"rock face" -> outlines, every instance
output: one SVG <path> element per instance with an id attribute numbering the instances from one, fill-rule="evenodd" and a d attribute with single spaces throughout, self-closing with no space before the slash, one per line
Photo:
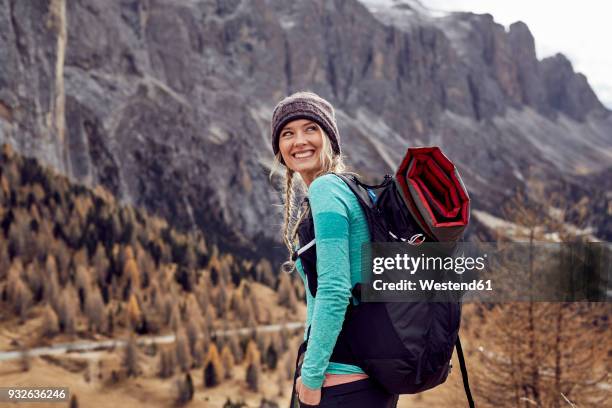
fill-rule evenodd
<path id="1" fill-rule="evenodd" d="M 583 75 L 574 72 L 570 62 L 561 55 L 537 61 L 533 38 L 526 25 L 517 21 L 507 32 L 488 15 L 459 13 L 433 18 L 414 3 L 344 0 L 218 0 L 121 0 L 113 3 L 88 0 L 0 1 L 0 142 L 9 141 L 24 154 L 33 155 L 87 185 L 101 184 L 127 202 L 150 208 L 186 228 L 197 226 L 221 244 L 244 252 L 257 251 L 277 259 L 286 257 L 278 232 L 282 221 L 278 196 L 268 178 L 272 155 L 269 139 L 269 122 L 275 102 L 295 90 L 310 89 L 331 100 L 336 107 L 344 151 L 351 166 L 371 178 L 394 170 L 408 146 L 438 144 L 458 164 L 477 207 L 495 214 L 515 187 L 525 187 L 531 179 L 580 184 L 581 192 L 599 188 L 584 181 L 612 166 L 612 114 L 599 102 Z"/>

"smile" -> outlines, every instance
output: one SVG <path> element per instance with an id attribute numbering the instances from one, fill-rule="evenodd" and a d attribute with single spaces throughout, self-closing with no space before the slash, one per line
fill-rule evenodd
<path id="1" fill-rule="evenodd" d="M 292 156 L 297 159 L 309 158 L 310 157 L 314 155 L 314 150 L 306 150 L 308 151 L 303 151 L 295 153 Z"/>

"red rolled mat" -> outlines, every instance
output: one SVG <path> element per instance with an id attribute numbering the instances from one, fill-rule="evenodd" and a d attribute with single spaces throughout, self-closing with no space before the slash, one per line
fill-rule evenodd
<path id="1" fill-rule="evenodd" d="M 459 174 L 453 163 L 443 154 L 439 147 L 409 148 L 396 174 L 396 179 L 399 184 L 402 196 L 412 214 L 426 232 L 440 241 L 454 241 L 460 238 L 469 221 L 470 199 Z"/>

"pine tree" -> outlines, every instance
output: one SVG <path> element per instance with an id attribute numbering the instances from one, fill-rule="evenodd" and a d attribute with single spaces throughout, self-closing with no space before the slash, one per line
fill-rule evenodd
<path id="1" fill-rule="evenodd" d="M 36 259 L 26 266 L 25 275 L 25 280 L 32 296 L 32 304 L 39 302 L 43 297 L 43 280 L 39 263 L 40 262 Z"/>
<path id="2" fill-rule="evenodd" d="M 97 244 L 95 253 L 91 261 L 92 266 L 95 272 L 96 280 L 99 286 L 102 287 L 106 285 L 107 275 L 109 272 L 110 263 L 105 250 L 102 242 L 98 242 Z"/>
<path id="3" fill-rule="evenodd" d="M 203 284 L 196 290 L 198 304 L 199 304 L 201 312 L 204 314 L 207 314 L 210 303 L 210 299 L 208 290 L 212 285 L 206 277 L 201 280 Z"/>
<path id="4" fill-rule="evenodd" d="M 43 318 L 43 334 L 47 337 L 52 337 L 56 335 L 59 331 L 59 323 L 58 318 L 55 312 L 52 307 L 46 306 L 44 311 Z"/>
<path id="5" fill-rule="evenodd" d="M 158 373 L 161 378 L 168 378 L 174 375 L 176 363 L 176 354 L 174 350 L 169 350 L 165 349 L 160 352 L 159 356 L 159 369 Z"/>
<path id="6" fill-rule="evenodd" d="M 177 404 L 181 405 L 185 404 L 193 399 L 194 391 L 194 387 L 192 378 L 190 374 L 186 373 L 184 377 L 180 377 L 176 382 L 177 392 Z"/>
<path id="7" fill-rule="evenodd" d="M 256 281 L 261 282 L 266 285 L 270 287 L 274 287 L 276 283 L 276 278 L 273 272 L 272 265 L 268 259 L 262 258 L 257 264 L 255 268 L 256 276 Z"/>
<path id="8" fill-rule="evenodd" d="M 132 294 L 129 299 L 127 310 L 128 318 L 129 325 L 135 330 L 139 329 L 142 323 L 142 315 L 138 300 L 134 294 Z"/>
<path id="9" fill-rule="evenodd" d="M 234 316 L 243 316 L 245 313 L 245 303 L 242 297 L 242 291 L 236 289 L 232 293 L 230 305 L 230 309 L 234 312 Z"/>
<path id="10" fill-rule="evenodd" d="M 294 356 L 290 353 L 286 353 L 283 366 L 283 371 L 285 380 L 291 380 L 294 378 L 295 364 L 295 360 Z"/>
<path id="11" fill-rule="evenodd" d="M 475 383 L 476 398 L 485 406 L 508 406 L 529 408 L 533 406 L 557 408 L 568 405 L 568 400 L 580 407 L 599 407 L 605 402 L 606 392 L 600 386 L 609 374 L 601 362 L 610 351 L 609 343 L 602 342 L 603 334 L 592 324 L 597 314 L 609 314 L 609 310 L 595 308 L 591 309 L 580 303 L 513 302 L 496 305 L 483 313 L 478 331 L 489 347 L 481 346 L 480 358 L 482 363 L 472 370 Z M 544 268 L 548 268 L 564 256 L 562 252 L 553 260 L 542 260 L 534 255 L 537 241 L 546 241 L 547 237 L 557 235 L 564 242 L 575 241 L 565 228 L 566 220 L 560 223 L 552 221 L 527 205 L 520 196 L 512 202 L 512 211 L 508 218 L 520 226 L 519 233 L 527 236 L 524 265 L 508 265 L 511 272 L 525 271 L 529 278 L 539 276 Z"/>
<path id="12" fill-rule="evenodd" d="M 223 368 L 222 364 L 217 347 L 214 343 L 211 343 L 206 360 L 204 366 L 204 387 L 212 387 L 220 384 L 224 376 Z"/>
<path id="13" fill-rule="evenodd" d="M 246 380 L 248 388 L 252 391 L 257 392 L 259 391 L 259 384 L 261 371 L 261 367 L 259 363 L 252 362 L 248 365 L 246 373 Z"/>
<path id="14" fill-rule="evenodd" d="M 181 327 L 182 321 L 180 312 L 179 307 L 170 297 L 167 302 L 170 307 L 170 311 L 168 324 L 172 331 L 176 332 Z"/>
<path id="15" fill-rule="evenodd" d="M 61 289 L 58 280 L 58 276 L 56 264 L 55 259 L 52 255 L 48 255 L 46 260 L 44 276 L 43 283 L 43 297 L 44 301 L 51 305 L 55 309 L 57 310 L 59 306 L 59 300 Z"/>
<path id="16" fill-rule="evenodd" d="M 20 355 L 20 364 L 22 371 L 29 371 L 31 368 L 31 356 L 29 350 L 25 348 L 21 350 Z"/>
<path id="17" fill-rule="evenodd" d="M 32 255 L 29 250 L 28 246 L 28 242 L 31 238 L 29 223 L 29 215 L 26 210 L 20 208 L 16 208 L 12 210 L 14 216 L 13 221 L 10 225 L 7 236 L 9 245 L 9 252 L 13 254 L 13 256 L 17 256 L 23 259 L 24 263 L 28 263 L 32 259 Z"/>
<path id="18" fill-rule="evenodd" d="M 0 242 L 0 281 L 4 281 L 6 279 L 11 262 L 8 251 L 8 247 L 6 241 L 2 239 Z M 0 232 L 1 234 L 1 229 Z"/>
<path id="19" fill-rule="evenodd" d="M 24 322 L 26 318 L 26 315 L 32 303 L 33 298 L 29 288 L 19 277 L 18 277 L 13 280 L 9 280 L 8 287 L 8 300 L 12 305 L 13 311 L 18 317 L 19 315 L 20 322 Z"/>
<path id="20" fill-rule="evenodd" d="M 227 343 L 222 349 L 221 354 L 221 358 L 223 365 L 226 379 L 231 379 L 233 375 L 234 359 L 232 352 Z"/>
<path id="21" fill-rule="evenodd" d="M 245 363 L 248 365 L 255 363 L 260 363 L 261 359 L 261 353 L 260 353 L 256 343 L 251 339 L 250 339 L 247 344 L 245 355 Z"/>
<path id="22" fill-rule="evenodd" d="M 228 301 L 227 288 L 224 282 L 221 282 L 216 291 L 216 298 L 215 307 L 217 311 L 220 318 L 222 318 L 225 316 L 228 309 Z"/>
<path id="23" fill-rule="evenodd" d="M 74 288 L 70 286 L 65 288 L 61 292 L 60 298 L 58 301 L 58 310 L 56 310 L 59 321 L 60 330 L 65 333 L 71 334 L 75 332 L 77 321 L 77 311 L 78 307 Z"/>
<path id="24" fill-rule="evenodd" d="M 126 372 L 128 377 L 134 376 L 138 376 L 140 373 L 140 367 L 138 347 L 134 336 L 130 336 L 128 341 L 124 352 L 122 364 Z"/>
<path id="25" fill-rule="evenodd" d="M 113 311 L 111 308 L 108 308 L 106 321 L 107 335 L 111 336 L 114 334 L 115 324 L 115 319 Z"/>
<path id="26" fill-rule="evenodd" d="M 79 294 L 80 304 L 82 310 L 84 310 L 85 294 L 88 292 L 91 285 L 90 282 L 90 273 L 84 264 L 77 264 L 76 268 L 75 281 L 74 285 L 77 290 Z"/>
<path id="27" fill-rule="evenodd" d="M 192 366 L 195 368 L 199 368 L 203 366 L 204 362 L 205 355 L 205 351 L 207 347 L 207 342 L 203 339 L 200 338 L 195 344 L 192 353 Z"/>
<path id="28" fill-rule="evenodd" d="M 200 336 L 201 331 L 194 319 L 188 319 L 187 325 L 186 332 L 190 351 L 193 355 Z"/>
<path id="29" fill-rule="evenodd" d="M 93 286 L 86 295 L 86 304 L 85 311 L 89 322 L 90 330 L 92 330 L 99 333 L 103 331 L 104 327 L 105 307 L 100 292 L 96 286 Z"/>
<path id="30" fill-rule="evenodd" d="M 130 293 L 132 294 L 140 291 L 141 284 L 140 273 L 136 261 L 133 257 L 133 255 L 129 255 L 131 256 L 125 261 L 124 269 L 123 273 L 127 280 L 127 284 L 130 289 Z"/>
<path id="31" fill-rule="evenodd" d="M 297 312 L 297 300 L 294 288 L 292 283 L 288 275 L 282 272 L 279 279 L 278 290 L 278 301 L 279 305 L 289 308 L 293 312 Z"/>
<path id="32" fill-rule="evenodd" d="M 184 372 L 188 372 L 191 367 L 191 354 L 189 348 L 188 342 L 185 335 L 184 330 L 179 330 L 176 336 L 176 342 L 175 346 L 176 358 L 179 368 Z"/>
<path id="33" fill-rule="evenodd" d="M 241 363 L 243 359 L 243 351 L 236 337 L 237 336 L 231 336 L 228 342 L 230 348 L 233 356 L 234 361 L 237 363 Z"/>
<path id="34" fill-rule="evenodd" d="M 257 322 L 263 322 L 262 314 L 259 302 L 256 296 L 254 295 L 253 295 L 248 297 L 248 301 L 247 302 L 250 306 L 253 312 L 253 317 L 257 325 Z"/>
<path id="35" fill-rule="evenodd" d="M 271 341 L 266 350 L 265 359 L 265 363 L 268 368 L 272 370 L 275 370 L 278 362 L 278 353 L 274 342 L 272 341 Z"/>
<path id="36" fill-rule="evenodd" d="M 65 242 L 61 240 L 55 240 L 53 243 L 53 255 L 55 259 L 56 263 L 58 280 L 59 286 L 64 287 L 68 282 L 69 278 L 70 264 L 71 260 L 70 257 L 71 249 L 67 246 Z"/>
<path id="37" fill-rule="evenodd" d="M 279 337 L 280 341 L 279 342 L 279 350 L 280 354 L 281 354 L 285 353 L 288 349 L 289 347 L 290 333 L 286 324 L 283 324 L 281 328 L 280 334 Z"/>

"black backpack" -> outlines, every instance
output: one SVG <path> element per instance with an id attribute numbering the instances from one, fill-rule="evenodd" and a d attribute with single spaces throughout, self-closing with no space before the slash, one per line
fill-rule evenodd
<path id="1" fill-rule="evenodd" d="M 356 306 L 350 300 L 344 323 L 329 361 L 359 366 L 391 394 L 414 394 L 430 389 L 444 382 L 448 376 L 453 349 L 457 349 L 465 389 L 470 407 L 474 407 L 467 376 L 467 372 L 458 334 L 461 315 L 461 304 L 457 302 L 360 302 L 360 284 L 356 284 L 351 293 L 359 302 Z M 385 175 L 384 181 L 378 185 L 366 185 L 350 174 L 336 173 L 348 185 L 356 196 L 366 216 L 372 242 L 408 242 L 417 244 L 425 239 L 435 242 L 436 238 L 428 234 L 410 214 L 400 194 L 398 184 L 393 176 Z M 300 247 L 292 256 L 295 261 L 299 256 L 312 296 L 317 297 L 316 245 L 312 215 L 310 211 L 298 227 Z M 296 379 L 298 363 L 307 346 L 307 339 L 300 348 L 296 365 Z M 406 324 L 406 316 L 410 316 L 410 323 Z"/>

